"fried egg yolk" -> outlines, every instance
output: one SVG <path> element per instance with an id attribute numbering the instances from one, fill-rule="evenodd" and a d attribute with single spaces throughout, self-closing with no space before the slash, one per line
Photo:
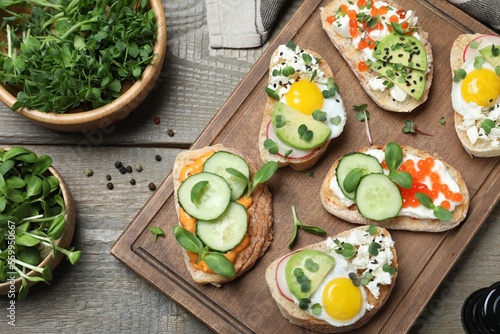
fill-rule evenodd
<path id="1" fill-rule="evenodd" d="M 360 311 L 362 309 L 363 299 L 361 291 L 359 287 L 354 286 L 351 279 L 346 277 L 340 277 L 334 279 L 327 283 L 323 292 L 323 307 L 326 313 L 335 320 L 346 321 L 356 316 Z"/>
<path id="2" fill-rule="evenodd" d="M 485 107 L 494 104 L 500 94 L 500 77 L 492 71 L 488 69 L 477 69 L 479 70 L 474 70 L 467 74 L 462 83 L 461 90 L 462 96 L 467 103 L 474 102 L 479 106 Z"/>
<path id="3" fill-rule="evenodd" d="M 290 90 L 285 94 L 286 102 L 289 106 L 302 113 L 306 115 L 311 115 L 316 110 L 321 110 L 323 103 L 324 99 L 322 93 L 319 88 L 316 84 L 307 80 L 301 80 L 295 82 L 290 86 Z"/>

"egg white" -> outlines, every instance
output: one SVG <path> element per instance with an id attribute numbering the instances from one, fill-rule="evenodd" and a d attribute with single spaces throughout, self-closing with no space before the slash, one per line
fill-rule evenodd
<path id="1" fill-rule="evenodd" d="M 324 289 L 329 282 L 336 278 L 344 277 L 348 278 L 349 273 L 356 271 L 352 264 L 341 255 L 334 252 L 328 254 L 335 258 L 335 265 L 327 275 L 317 289 L 310 298 L 311 302 L 311 305 L 317 304 L 323 305 L 323 300 L 322 298 Z M 334 326 L 341 327 L 350 325 L 356 322 L 364 316 L 368 305 L 366 292 L 364 287 L 359 287 L 363 300 L 362 306 L 359 312 L 352 318 L 346 321 L 340 321 L 330 317 L 322 307 L 321 312 L 318 316 L 311 313 L 312 316 L 325 321 Z"/>

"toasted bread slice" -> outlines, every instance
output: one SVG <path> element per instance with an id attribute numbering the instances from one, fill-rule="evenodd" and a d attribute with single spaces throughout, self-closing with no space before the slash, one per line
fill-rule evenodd
<path id="1" fill-rule="evenodd" d="M 276 272 L 279 264 L 286 255 L 273 261 L 266 270 L 265 277 L 268 288 L 278 307 L 283 316 L 292 324 L 303 327 L 315 332 L 326 333 L 338 333 L 347 332 L 358 328 L 362 326 L 372 318 L 388 299 L 391 292 L 394 286 L 398 272 L 398 260 L 395 247 L 390 247 L 393 257 L 390 266 L 396 269 L 391 278 L 391 284 L 384 285 L 380 285 L 378 298 L 375 297 L 366 286 L 362 286 L 366 293 L 367 298 L 366 302 L 374 307 L 370 310 L 367 309 L 364 315 L 354 323 L 350 325 L 337 327 L 330 324 L 323 320 L 316 318 L 307 312 L 302 310 L 293 302 L 283 296 L 278 287 L 276 277 Z M 303 249 L 317 250 L 327 252 L 332 250 L 331 242 L 327 240 L 304 247 Z M 341 238 L 345 238 L 357 230 L 366 231 L 369 226 L 360 226 L 331 237 L 331 239 Z M 378 228 L 378 234 L 391 237 L 389 232 L 383 228 Z"/>
<path id="2" fill-rule="evenodd" d="M 273 233 L 272 224 L 273 220 L 272 211 L 272 196 L 268 188 L 267 183 L 261 183 L 253 191 L 251 195 L 253 201 L 247 210 L 249 218 L 247 234 L 249 235 L 249 245 L 241 252 L 236 257 L 234 264 L 236 272 L 236 276 L 232 278 L 226 277 L 212 273 L 208 273 L 195 268 L 188 256 L 187 251 L 183 250 L 184 261 L 186 266 L 194 281 L 201 284 L 212 284 L 216 286 L 234 279 L 249 270 L 255 263 L 267 250 L 273 238 Z M 178 215 L 180 206 L 177 199 L 177 191 L 181 184 L 180 175 L 183 167 L 192 163 L 199 157 L 209 152 L 226 151 L 236 154 L 244 158 L 250 168 L 250 174 L 252 178 L 258 168 L 255 162 L 245 157 L 237 151 L 227 148 L 220 144 L 212 146 L 208 146 L 201 149 L 184 151 L 177 155 L 174 165 L 172 173 L 174 188 L 175 203 L 176 211 Z"/>
<path id="3" fill-rule="evenodd" d="M 409 154 L 423 159 L 431 157 L 442 162 L 452 179 L 456 182 L 463 197 L 463 200 L 455 208 L 452 212 L 452 219 L 447 222 L 441 221 L 437 219 L 417 218 L 406 216 L 399 216 L 381 221 L 374 221 L 367 218 L 360 214 L 355 204 L 346 206 L 333 191 L 331 185 L 336 174 L 336 169 L 340 160 L 335 161 L 328 172 L 322 184 L 320 194 L 321 201 L 325 209 L 333 215 L 351 223 L 360 224 L 372 224 L 389 229 L 425 232 L 442 232 L 453 228 L 463 221 L 467 215 L 470 199 L 467 187 L 459 172 L 436 154 L 432 155 L 430 153 L 407 146 L 401 146 L 403 153 L 403 157 Z M 371 149 L 385 150 L 384 146 L 373 146 L 360 149 L 358 151 L 363 153 Z"/>
<path id="4" fill-rule="evenodd" d="M 409 112 L 416 108 L 427 100 L 433 77 L 433 59 L 431 45 L 428 39 L 428 34 L 418 25 L 417 30 L 428 57 L 429 70 L 426 74 L 425 78 L 426 82 L 425 90 L 420 99 L 417 100 L 408 95 L 404 101 L 397 101 L 393 99 L 388 89 L 382 90 L 374 90 L 369 84 L 370 80 L 379 76 L 376 72 L 372 70 L 361 71 L 357 68 L 359 63 L 366 60 L 363 52 L 354 47 L 352 42 L 352 38 L 347 38 L 342 36 L 336 32 L 329 21 L 329 17 L 334 16 L 341 5 L 348 5 L 348 0 L 334 0 L 326 6 L 320 9 L 321 15 L 322 26 L 325 31 L 334 45 L 338 50 L 360 82 L 367 94 L 371 97 L 373 101 L 383 109 L 395 112 Z M 389 0 L 384 1 L 395 9 L 403 9 L 399 4 Z"/>
<path id="5" fill-rule="evenodd" d="M 293 169 L 299 171 L 305 170 L 311 168 L 323 155 L 332 139 L 328 140 L 320 146 L 314 149 L 308 156 L 299 158 L 290 158 L 275 154 L 269 153 L 269 150 L 264 147 L 264 143 L 267 138 L 267 129 L 272 117 L 273 109 L 277 101 L 274 99 L 268 96 L 261 125 L 258 144 L 261 158 L 264 162 L 271 161 L 276 161 L 280 167 L 289 166 Z M 320 70 L 322 70 L 324 74 L 324 78 L 333 78 L 332 70 L 326 61 L 318 53 L 308 50 L 304 51 L 319 60 L 318 63 Z M 280 61 L 277 49 L 272 55 L 269 69 L 269 81 L 271 80 L 273 67 L 277 65 Z"/>
<path id="6" fill-rule="evenodd" d="M 464 122 L 464 117 L 455 110 L 454 115 L 455 129 L 460 140 L 464 148 L 470 155 L 478 157 L 495 157 L 500 155 L 500 146 L 496 147 L 492 146 L 492 142 L 479 140 L 473 144 L 469 138 L 465 129 L 461 126 Z M 450 53 L 450 59 L 452 78 L 453 80 L 454 71 L 462 67 L 464 63 L 463 56 L 465 49 L 471 41 L 483 35 L 481 34 L 462 34 L 457 37 L 452 46 Z"/>

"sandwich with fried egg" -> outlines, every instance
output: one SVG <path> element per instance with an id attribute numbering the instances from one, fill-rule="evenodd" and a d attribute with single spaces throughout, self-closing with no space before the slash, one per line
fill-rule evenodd
<path id="1" fill-rule="evenodd" d="M 440 232 L 452 229 L 465 219 L 469 205 L 469 193 L 466 185 L 459 172 L 436 154 L 431 154 L 425 151 L 391 142 L 384 146 L 365 147 L 345 155 L 333 163 L 321 185 L 320 198 L 324 208 L 333 215 L 351 223 L 360 224 L 372 224 L 389 229 L 429 232 Z"/>
<path id="2" fill-rule="evenodd" d="M 494 157 L 500 155 L 500 36 L 496 35 L 470 34 L 464 34 L 458 36 L 454 42 L 450 52 L 450 59 L 453 79 L 451 96 L 454 113 L 455 129 L 464 148 L 470 155 L 480 157 Z"/>
<path id="3" fill-rule="evenodd" d="M 283 316 L 292 324 L 320 333 L 338 333 L 350 331 L 359 328 L 372 318 L 388 299 L 395 283 L 398 272 L 398 260 L 394 243 L 389 232 L 385 229 L 373 225 L 358 227 L 327 238 L 326 240 L 303 248 L 275 260 L 266 269 L 265 278 L 269 290 Z"/>
<path id="4" fill-rule="evenodd" d="M 199 149 L 183 151 L 177 155 L 172 172 L 176 210 L 178 218 L 178 225 L 174 227 L 174 236 L 182 248 L 182 254 L 186 268 L 194 281 L 201 284 L 211 284 L 218 287 L 223 283 L 233 280 L 248 271 L 267 250 L 273 238 L 272 196 L 266 182 L 248 184 L 258 170 L 255 162 L 233 149 L 218 144 Z M 266 171 L 269 178 L 277 170 L 276 166 Z"/>
<path id="5" fill-rule="evenodd" d="M 432 81 L 433 73 L 433 57 L 428 35 L 418 23 L 418 19 L 414 11 L 405 9 L 393 1 L 364 1 L 333 0 L 326 6 L 321 8 L 321 16 L 322 26 L 333 44 L 338 50 L 360 82 L 367 94 L 383 109 L 395 112 L 408 112 L 414 109 L 426 101 Z"/>
<path id="6" fill-rule="evenodd" d="M 269 82 L 265 89 L 268 96 L 260 129 L 258 145 L 262 161 L 275 161 L 282 167 L 287 165 L 296 170 L 304 170 L 310 168 L 322 157 L 331 141 L 342 133 L 347 117 L 338 86 L 334 80 L 331 69 L 326 60 L 316 53 L 312 51 L 302 49 L 292 41 L 278 47 L 271 57 L 269 72 Z"/>

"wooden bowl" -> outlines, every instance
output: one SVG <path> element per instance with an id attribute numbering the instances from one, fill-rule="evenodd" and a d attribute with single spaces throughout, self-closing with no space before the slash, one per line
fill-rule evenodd
<path id="1" fill-rule="evenodd" d="M 59 247 L 67 249 L 70 245 L 74 234 L 76 216 L 74 200 L 66 183 L 62 177 L 54 167 L 50 167 L 49 172 L 59 180 L 63 199 L 66 207 L 66 213 L 65 217 L 67 224 L 63 235 L 54 243 Z M 38 266 L 39 267 L 44 267 L 48 264 L 53 271 L 65 256 L 61 253 L 57 251 L 56 257 L 52 257 L 51 253 L 48 254 Z M 5 295 L 11 292 L 11 283 L 8 281 L 0 284 L 0 295 Z M 21 277 L 15 280 L 15 287 L 17 293 L 22 283 Z M 39 276 L 39 273 L 35 271 L 31 271 L 26 274 L 29 276 Z M 32 286 L 38 282 L 27 281 L 28 285 Z"/>
<path id="2" fill-rule="evenodd" d="M 132 85 L 118 98 L 112 102 L 99 108 L 87 111 L 61 113 L 45 112 L 41 112 L 33 109 L 23 108 L 18 109 L 16 112 L 27 118 L 31 121 L 41 126 L 55 130 L 70 132 L 78 132 L 107 127 L 116 122 L 124 118 L 142 103 L 155 84 L 159 76 L 164 61 L 167 37 L 165 16 L 161 0 L 149 0 L 150 5 L 154 12 L 158 28 L 156 41 L 154 45 L 153 54 L 157 55 L 154 65 L 148 65 L 143 72 L 141 78 Z M 6 104 L 10 109 L 16 101 L 17 91 L 11 87 L 5 87 L 0 84 L 0 100 Z"/>

